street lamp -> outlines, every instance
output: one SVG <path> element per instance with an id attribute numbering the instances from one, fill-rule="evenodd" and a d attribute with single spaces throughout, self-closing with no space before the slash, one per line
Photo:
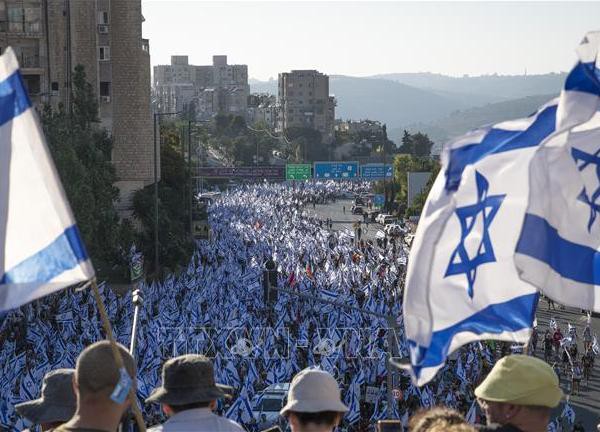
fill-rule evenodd
<path id="1" fill-rule="evenodd" d="M 155 271 L 158 271 L 159 265 L 159 239 L 158 232 L 159 220 L 158 197 L 158 157 L 159 145 L 157 145 L 157 126 L 158 120 L 161 116 L 172 115 L 178 115 L 183 111 L 177 111 L 179 112 L 154 113 L 154 189 L 154 206 L 155 210 L 154 219 L 154 254 L 155 252 L 154 261 Z"/>

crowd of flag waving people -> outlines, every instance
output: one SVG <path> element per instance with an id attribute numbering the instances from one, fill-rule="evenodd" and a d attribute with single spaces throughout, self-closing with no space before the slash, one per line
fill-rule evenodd
<path id="1" fill-rule="evenodd" d="M 409 353 L 402 326 L 402 295 L 409 248 L 400 236 L 385 243 L 385 248 L 366 240 L 357 242 L 350 230 L 332 231 L 304 210 L 307 202 L 327 202 L 344 193 L 364 194 L 369 185 L 356 182 L 310 182 L 293 184 L 263 184 L 242 186 L 221 196 L 209 208 L 212 239 L 200 242 L 188 268 L 179 274 L 140 287 L 144 301 L 140 312 L 134 357 L 121 347 L 124 364 L 133 379 L 145 424 L 166 431 L 258 431 L 277 426 L 299 432 L 328 430 L 361 431 L 374 430 L 379 419 L 400 419 L 400 428 L 416 431 L 471 431 L 474 424 L 489 422 L 514 425 L 509 430 L 538 431 L 540 424 L 550 422 L 550 410 L 558 405 L 562 393 L 553 367 L 533 356 L 512 354 L 510 343 L 481 342 L 465 346 L 450 357 L 446 366 L 426 386 L 415 387 L 406 372 L 395 371 L 393 406 L 388 406 L 388 352 L 403 358 Z M 39 427 L 61 431 L 115 431 L 128 405 L 111 399 L 123 379 L 103 333 L 92 294 L 87 290 L 68 290 L 42 298 L 11 312 L 3 321 L 0 333 L 1 384 L 0 429 L 11 431 Z M 99 288 L 118 342 L 128 346 L 132 335 L 133 304 L 130 294 L 118 296 L 104 284 Z M 266 293 L 263 278 L 266 262 L 274 263 L 276 290 Z M 285 388 L 285 395 L 274 408 L 265 403 L 270 394 L 265 388 Z M 555 426 L 574 423 L 574 411 L 566 404 L 562 417 L 550 423 Z"/>

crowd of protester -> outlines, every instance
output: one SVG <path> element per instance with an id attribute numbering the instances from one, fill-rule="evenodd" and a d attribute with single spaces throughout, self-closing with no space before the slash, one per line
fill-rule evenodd
<path id="1" fill-rule="evenodd" d="M 304 209 L 309 202 L 327 203 L 343 193 L 360 194 L 368 191 L 368 184 L 356 182 L 309 182 L 294 184 L 272 184 L 246 185 L 224 195 L 210 206 L 211 240 L 200 242 L 188 268 L 163 280 L 139 286 L 144 302 L 140 312 L 135 357 L 138 396 L 147 425 L 157 425 L 184 410 L 153 393 L 164 381 L 169 359 L 186 358 L 187 353 L 202 353 L 209 357 L 216 381 L 229 387 L 229 398 L 214 397 L 199 407 L 207 417 L 209 409 L 253 432 L 267 427 L 255 413 L 265 386 L 289 382 L 308 367 L 317 367 L 340 384 L 344 415 L 329 416 L 344 431 L 372 430 L 378 419 L 398 418 L 406 428 L 414 413 L 440 405 L 464 414 L 465 426 L 482 422 L 488 405 L 480 406 L 475 391 L 499 359 L 515 350 L 510 344 L 489 342 L 468 345 L 455 354 L 432 382 L 420 388 L 413 386 L 406 374 L 395 371 L 394 404 L 387 407 L 387 352 L 406 357 L 408 351 L 402 331 L 402 290 L 409 248 L 400 236 L 379 244 L 363 239 L 359 242 L 350 230 L 333 231 Z M 93 342 L 104 339 L 93 297 L 87 290 L 68 290 L 29 304 L 9 314 L 0 327 L 0 356 L 2 360 L 0 426 L 8 431 L 20 430 L 30 425 L 27 416 L 19 415 L 14 405 L 36 399 L 44 376 L 51 370 L 76 367 Z M 127 346 L 131 338 L 133 309 L 131 295 L 117 296 L 107 285 L 100 288 L 118 341 Z M 266 300 L 262 277 L 268 260 L 276 264 L 277 286 L 296 293 L 274 292 Z M 291 425 L 301 424 L 312 416 L 300 413 L 286 415 Z M 366 402 L 366 387 L 378 388 L 376 399 Z M 343 303 L 349 308 L 336 307 L 327 301 Z M 194 364 L 209 362 L 203 357 Z"/>

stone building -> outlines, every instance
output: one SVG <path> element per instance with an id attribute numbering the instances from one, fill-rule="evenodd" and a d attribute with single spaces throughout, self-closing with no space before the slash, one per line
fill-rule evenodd
<path id="1" fill-rule="evenodd" d="M 120 209 L 126 216 L 130 209 L 132 192 L 153 182 L 153 126 L 150 95 L 150 61 L 148 40 L 142 39 L 142 21 L 141 0 L 0 0 L 0 51 L 11 45 L 18 56 L 22 74 L 32 100 L 36 104 L 47 103 L 56 108 L 62 103 L 67 110 L 71 109 L 72 78 L 75 66 L 83 64 L 88 80 L 95 88 L 99 103 L 100 119 L 113 138 L 113 151 L 112 158 L 119 180 L 117 185 L 121 191 Z"/>
<path id="2" fill-rule="evenodd" d="M 229 113 L 246 117 L 247 101 L 249 95 L 248 74 L 247 65 L 228 65 L 226 55 L 214 55 L 212 65 L 189 65 L 188 56 L 171 56 L 171 65 L 159 65 L 154 67 L 153 89 L 158 112 L 177 112 L 187 110 L 192 104 L 198 119 L 203 120 L 209 119 L 220 113 Z"/>
<path id="3" fill-rule="evenodd" d="M 335 98 L 329 95 L 329 77 L 315 70 L 294 70 L 289 73 L 280 73 L 278 81 L 278 101 L 281 108 L 278 128 L 282 130 L 292 127 L 305 127 L 317 130 L 321 133 L 323 143 L 331 143 L 334 138 L 335 104 Z"/>

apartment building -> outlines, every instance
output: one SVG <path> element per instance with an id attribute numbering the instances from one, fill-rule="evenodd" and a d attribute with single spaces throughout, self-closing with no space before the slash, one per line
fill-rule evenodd
<path id="1" fill-rule="evenodd" d="M 279 123 L 279 129 L 285 130 L 291 127 L 305 127 L 317 130 L 321 133 L 323 143 L 331 143 L 334 138 L 335 104 L 335 97 L 329 95 L 329 77 L 315 70 L 294 70 L 288 73 L 280 73 L 278 80 L 278 101 L 281 109 Z"/>
<path id="2" fill-rule="evenodd" d="M 117 186 L 121 189 L 121 210 L 126 213 L 130 210 L 132 193 L 153 181 L 153 142 L 150 91 L 150 61 L 148 40 L 142 38 L 142 21 L 141 0 L 0 0 L 0 52 L 11 46 L 19 59 L 22 75 L 32 101 L 37 104 L 49 104 L 55 108 L 61 103 L 67 110 L 71 109 L 72 79 L 75 66 L 83 64 L 88 81 L 94 86 L 98 98 L 101 123 L 113 137 L 112 159 L 119 179 Z"/>
<path id="3" fill-rule="evenodd" d="M 249 95 L 248 74 L 247 65 L 229 65 L 225 55 L 214 55 L 212 65 L 189 65 L 188 56 L 171 56 L 171 65 L 159 65 L 154 67 L 153 91 L 154 89 L 156 107 L 159 112 L 176 112 L 188 109 L 192 104 L 199 120 L 209 119 L 220 113 L 246 116 L 247 100 Z"/>

